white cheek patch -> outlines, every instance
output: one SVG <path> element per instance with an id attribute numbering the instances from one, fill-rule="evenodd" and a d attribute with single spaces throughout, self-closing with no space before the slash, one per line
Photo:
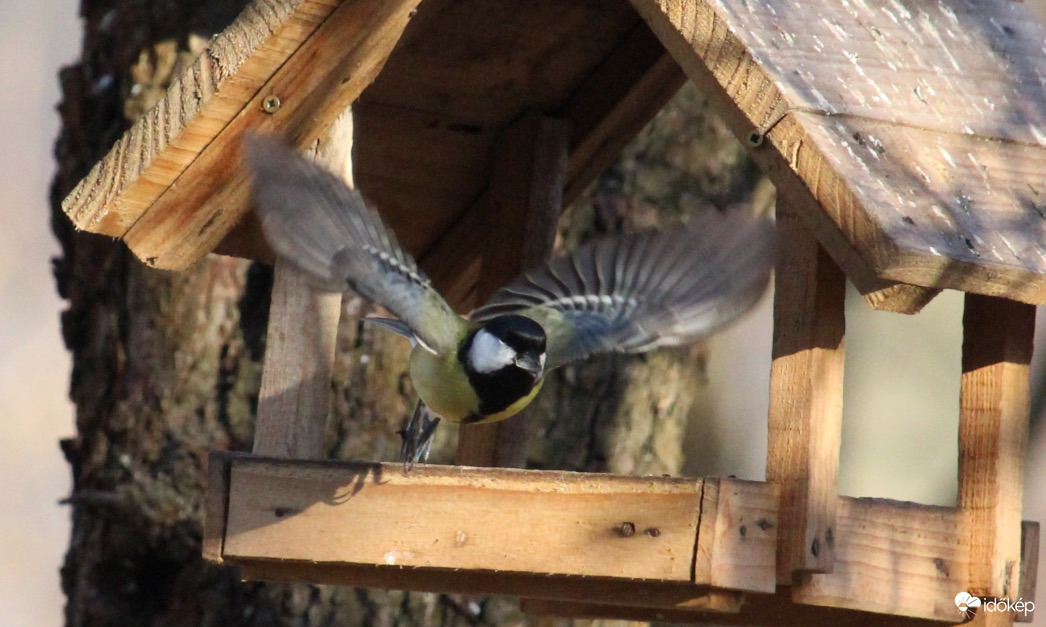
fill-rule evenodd
<path id="1" fill-rule="evenodd" d="M 517 353 L 510 347 L 495 336 L 486 331 L 481 329 L 476 334 L 469 349 L 468 358 L 471 365 L 477 372 L 484 373 L 494 372 L 514 363 Z"/>

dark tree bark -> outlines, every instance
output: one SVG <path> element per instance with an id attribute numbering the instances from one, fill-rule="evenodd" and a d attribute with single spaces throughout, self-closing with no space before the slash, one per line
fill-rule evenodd
<path id="1" fill-rule="evenodd" d="M 58 290 L 68 302 L 62 333 L 75 362 L 69 394 L 76 405 L 77 436 L 61 443 L 73 471 L 72 536 L 62 576 L 69 625 L 438 625 L 513 624 L 523 619 L 511 603 L 421 594 L 241 582 L 236 570 L 204 562 L 200 556 L 202 501 L 207 453 L 213 449 L 250 450 L 271 281 L 270 269 L 239 260 L 212 256 L 185 273 L 166 273 L 145 268 L 118 242 L 74 231 L 58 207 L 60 201 L 137 115 L 157 100 L 180 67 L 239 12 L 246 0 L 83 0 L 84 34 L 82 62 L 61 72 L 63 129 L 55 150 L 60 166 L 52 189 L 53 227 L 63 250 L 54 267 Z M 676 473 L 682 464 L 682 432 L 703 367 L 700 348 L 633 358 L 609 357 L 563 370 L 550 381 L 537 404 L 541 419 L 529 459 L 534 467 L 645 473 Z M 659 205 L 678 215 L 707 204 L 725 205 L 746 199 L 755 175 L 734 141 L 705 117 L 700 95 L 689 87 L 564 219 L 564 240 L 572 244 L 591 234 L 660 221 Z M 394 459 L 398 448 L 397 431 L 414 401 L 405 370 L 407 347 L 397 338 L 362 327 L 354 316 L 344 316 L 340 330 L 329 436 L 331 458 Z M 454 429 L 443 429 L 433 461 L 450 461 Z M 358 316 L 368 305 L 346 297 L 345 311 Z"/>

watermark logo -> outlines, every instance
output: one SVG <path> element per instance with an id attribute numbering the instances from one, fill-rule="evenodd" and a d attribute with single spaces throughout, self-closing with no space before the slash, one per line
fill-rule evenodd
<path id="1" fill-rule="evenodd" d="M 964 615 L 966 619 L 972 619 L 975 615 L 977 610 L 981 605 L 981 599 L 964 591 L 956 595 L 954 601 L 960 612 Z"/>
<path id="2" fill-rule="evenodd" d="M 1012 602 L 1009 598 L 995 599 L 982 599 L 964 591 L 957 594 L 954 600 L 955 604 L 968 621 L 975 616 L 979 608 L 987 612 L 1000 612 L 1020 614 L 1026 616 L 1034 612 L 1035 606 L 1034 602 L 1021 599 Z"/>

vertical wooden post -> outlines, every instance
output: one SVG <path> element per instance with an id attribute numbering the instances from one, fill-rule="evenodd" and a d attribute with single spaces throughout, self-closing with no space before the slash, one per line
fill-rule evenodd
<path id="1" fill-rule="evenodd" d="M 330 400 L 330 389 L 336 337 L 341 308 L 341 294 L 324 292 L 314 289 L 301 272 L 288 263 L 277 260 L 269 316 L 267 338 L 253 448 L 253 453 L 259 455 L 319 460 L 325 456 L 324 439 Z M 346 110 L 333 124 L 327 137 L 316 148 L 316 159 L 345 178 L 352 185 L 351 166 L 352 120 L 351 110 Z"/>
<path id="2" fill-rule="evenodd" d="M 1035 312 L 1034 306 L 994 297 L 966 294 L 963 321 L 962 370 L 959 439 L 959 503 L 971 542 L 970 564 L 971 594 L 1016 599 L 1020 588 L 1022 480 L 1028 428 L 1029 406 L 1029 364 L 1031 359 Z"/>
<path id="3" fill-rule="evenodd" d="M 809 228 L 781 196 L 777 200 L 777 217 L 781 246 L 775 281 L 773 356 L 770 391 L 767 481 L 780 485 L 782 494 L 778 551 L 778 583 L 789 585 L 794 571 L 828 573 L 833 569 L 838 465 L 842 415 L 845 276 L 818 243 Z"/>
<path id="4" fill-rule="evenodd" d="M 482 268 L 477 289 L 477 303 L 482 304 L 491 293 L 524 270 L 545 260 L 552 253 L 558 217 L 561 210 L 571 126 L 568 121 L 527 113 L 503 131 L 485 198 L 490 227 L 482 257 Z M 458 462 L 465 465 L 484 466 L 519 466 L 523 463 L 528 432 L 525 412 L 506 421 L 485 425 L 462 426 L 459 437 Z"/>

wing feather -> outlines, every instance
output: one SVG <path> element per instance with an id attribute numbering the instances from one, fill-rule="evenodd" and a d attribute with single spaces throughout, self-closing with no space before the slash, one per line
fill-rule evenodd
<path id="1" fill-rule="evenodd" d="M 278 255 L 303 271 L 317 287 L 331 291 L 354 290 L 366 298 L 387 308 L 408 326 L 422 343 L 438 352 L 454 350 L 465 323 L 435 290 L 411 256 L 402 249 L 376 213 L 355 190 L 348 188 L 342 180 L 275 138 L 253 135 L 245 139 L 246 157 L 252 176 L 254 200 L 267 240 Z"/>
<path id="2" fill-rule="evenodd" d="M 548 366 L 554 367 L 603 352 L 641 352 L 660 346 L 677 345 L 707 336 L 747 311 L 765 292 L 774 258 L 774 227 L 768 218 L 752 218 L 739 212 L 724 215 L 710 211 L 694 219 L 688 227 L 662 231 L 648 230 L 622 237 L 597 240 L 528 272 L 494 294 L 489 303 L 473 312 L 472 318 L 481 322 L 501 314 L 514 313 L 530 316 L 544 326 L 548 335 Z"/>

